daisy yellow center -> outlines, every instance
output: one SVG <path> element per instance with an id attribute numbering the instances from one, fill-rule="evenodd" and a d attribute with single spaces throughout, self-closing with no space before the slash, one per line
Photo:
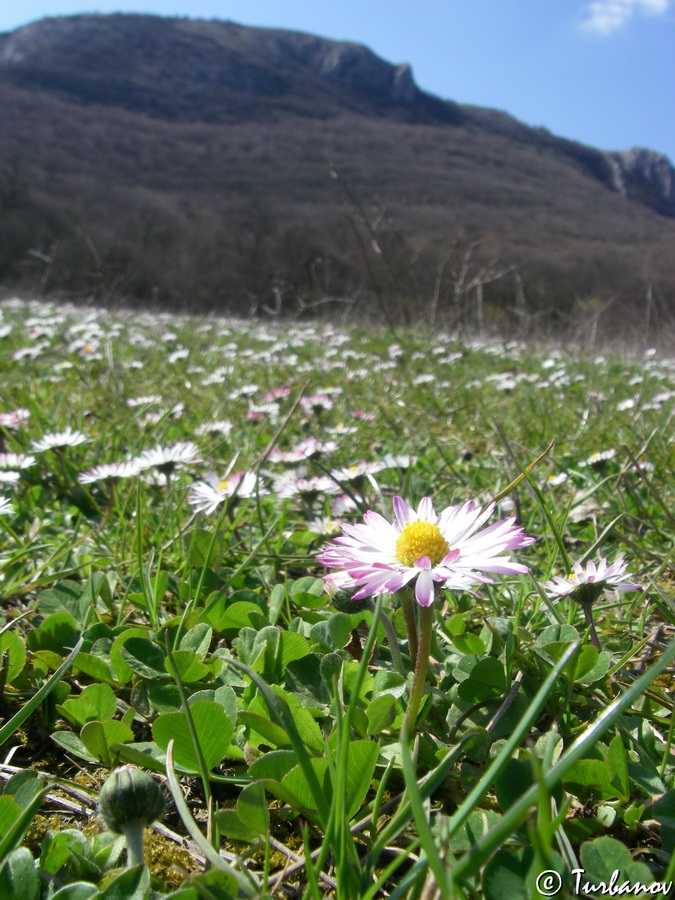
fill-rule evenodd
<path id="1" fill-rule="evenodd" d="M 397 560 L 407 566 L 412 566 L 415 561 L 421 557 L 426 556 L 430 559 L 432 565 L 438 565 L 450 550 L 450 546 L 443 536 L 437 525 L 429 522 L 421 521 L 416 521 L 406 524 L 396 542 L 395 553 Z"/>
<path id="2" fill-rule="evenodd" d="M 220 494 L 221 493 L 225 491 L 229 488 L 230 482 L 230 481 L 226 479 L 227 480 L 221 480 L 218 486 L 217 490 Z"/>

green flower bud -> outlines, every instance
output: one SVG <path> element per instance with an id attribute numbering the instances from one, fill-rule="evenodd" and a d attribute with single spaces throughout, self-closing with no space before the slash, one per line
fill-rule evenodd
<path id="1" fill-rule="evenodd" d="M 124 765 L 114 770 L 102 787 L 99 794 L 99 811 L 109 830 L 116 833 L 126 834 L 129 823 L 139 823 L 143 826 L 149 825 L 163 813 L 165 803 L 162 789 L 155 779 L 144 770 Z"/>

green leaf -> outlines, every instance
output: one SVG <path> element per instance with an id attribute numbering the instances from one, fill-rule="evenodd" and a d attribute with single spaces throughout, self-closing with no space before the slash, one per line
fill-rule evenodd
<path id="1" fill-rule="evenodd" d="M 237 640 L 237 648 L 240 658 L 253 668 L 253 670 L 265 676 L 267 680 L 280 680 L 288 663 L 309 654 L 311 647 L 306 638 L 294 632 L 282 631 L 274 626 L 266 626 L 258 631 L 248 628 L 242 629 Z"/>
<path id="2" fill-rule="evenodd" d="M 628 761 L 628 767 L 629 777 L 632 782 L 637 785 L 646 796 L 651 797 L 666 792 L 666 786 L 663 781 L 654 770 L 650 770 L 638 763 L 632 761 Z"/>
<path id="3" fill-rule="evenodd" d="M 69 580 L 65 580 L 39 593 L 38 605 L 41 612 L 46 615 L 57 613 L 67 613 L 74 621 L 80 625 L 84 622 L 90 607 L 90 598 L 86 596 L 81 583 Z"/>
<path id="4" fill-rule="evenodd" d="M 302 658 L 310 653 L 311 646 L 309 641 L 303 636 L 294 632 L 286 631 L 281 631 L 281 650 L 280 657 L 277 661 L 277 671 L 281 677 L 289 664 L 294 661 Z"/>
<path id="5" fill-rule="evenodd" d="M 445 624 L 445 628 L 449 634 L 453 637 L 463 634 L 466 630 L 467 620 L 469 620 L 471 616 L 471 611 L 456 613 L 450 617 Z"/>
<path id="6" fill-rule="evenodd" d="M 397 712 L 397 708 L 396 699 L 390 694 L 384 694 L 376 697 L 367 707 L 366 712 L 368 724 L 367 729 L 368 734 L 377 735 L 390 727 L 396 718 Z"/>
<path id="7" fill-rule="evenodd" d="M 131 728 L 123 722 L 111 719 L 104 721 L 91 721 L 84 725 L 80 733 L 81 739 L 87 750 L 99 761 L 109 765 L 113 764 L 114 756 L 110 748 L 112 744 L 132 742 L 134 738 Z"/>
<path id="8" fill-rule="evenodd" d="M 10 853 L 0 871 L 0 897 L 13 898 L 21 898 L 21 900 L 38 900 L 40 893 L 40 880 L 37 868 L 31 853 L 27 848 L 19 847 Z"/>
<path id="9" fill-rule="evenodd" d="M 210 771 L 224 758 L 230 745 L 233 734 L 232 721 L 221 705 L 213 701 L 200 701 L 190 706 L 190 710 L 201 749 L 207 767 Z M 184 711 L 160 715 L 154 722 L 152 728 L 153 738 L 161 749 L 166 750 L 170 740 L 174 740 L 174 751 L 176 762 L 181 767 L 190 771 L 198 771 L 198 763 Z"/>
<path id="10" fill-rule="evenodd" d="M 533 782 L 532 764 L 527 760 L 511 758 L 506 764 L 503 770 L 495 780 L 495 791 L 500 808 L 505 811 L 530 788 Z"/>
<path id="11" fill-rule="evenodd" d="M 495 657 L 488 657 L 478 661 L 472 668 L 468 678 L 460 683 L 457 690 L 460 698 L 466 702 L 473 703 L 498 698 L 506 691 L 506 679 L 503 665 Z"/>
<path id="12" fill-rule="evenodd" d="M 162 713 L 179 711 L 182 703 L 179 691 L 175 684 L 153 684 L 148 691 L 148 698 L 151 705 L 157 712 Z"/>
<path id="13" fill-rule="evenodd" d="M 367 740 L 350 741 L 348 755 L 348 766 L 346 775 L 347 791 L 347 818 L 351 819 L 359 810 L 368 792 L 379 754 L 378 742 Z"/>
<path id="14" fill-rule="evenodd" d="M 258 780 L 263 779 L 270 779 L 281 782 L 284 777 L 297 763 L 297 757 L 293 750 L 274 750 L 266 753 L 254 761 L 249 768 L 249 773 L 251 777 Z"/>
<path id="15" fill-rule="evenodd" d="M 573 626 L 566 624 L 555 624 L 546 626 L 538 636 L 535 643 L 540 646 L 555 642 L 567 644 L 572 643 L 579 640 L 579 635 L 577 631 Z"/>
<path id="16" fill-rule="evenodd" d="M 21 808 L 25 808 L 32 800 L 35 794 L 44 787 L 44 782 L 39 776 L 37 771 L 30 769 L 24 769 L 11 776 L 6 783 L 2 792 L 3 796 L 12 796 Z"/>
<path id="17" fill-rule="evenodd" d="M 61 888 L 54 894 L 52 895 L 51 900 L 91 900 L 100 898 L 97 886 L 86 882 L 76 882 Z"/>
<path id="18" fill-rule="evenodd" d="M 51 693 L 61 681 L 80 651 L 82 644 L 82 638 L 80 638 L 68 656 L 50 678 L 39 688 L 16 714 L 0 728 L 0 747 L 8 740 L 30 715 Z"/>
<path id="19" fill-rule="evenodd" d="M 248 710 L 240 710 L 238 716 L 239 721 L 258 735 L 263 738 L 265 743 L 269 743 L 277 747 L 284 748 L 291 746 L 291 741 L 285 729 L 273 722 L 264 714 L 255 713 Z M 264 741 L 259 741 L 250 736 L 249 739 L 250 746 L 256 747 Z"/>
<path id="20" fill-rule="evenodd" d="M 258 782 L 252 782 L 244 787 L 237 801 L 236 808 L 237 815 L 246 828 L 257 836 L 264 836 L 269 831 L 270 817 L 264 787 Z"/>
<path id="21" fill-rule="evenodd" d="M 482 884 L 485 900 L 531 900 L 531 896 L 526 879 L 532 856 L 532 852 L 529 848 L 512 851 L 499 850 L 488 863 L 485 868 L 482 879 Z"/>
<path id="22" fill-rule="evenodd" d="M 223 556 L 225 535 L 222 531 L 216 533 L 211 529 L 195 527 L 190 534 L 188 544 L 187 564 L 192 568 L 200 569 L 206 565 L 216 569 Z"/>
<path id="23" fill-rule="evenodd" d="M 583 759 L 576 762 L 569 770 L 564 777 L 563 782 L 565 789 L 585 801 L 593 799 L 606 799 L 617 796 L 617 791 L 609 782 L 607 765 L 603 760 L 593 759 Z"/>
<path id="24" fill-rule="evenodd" d="M 179 815 L 190 836 L 204 854 L 208 862 L 219 870 L 227 872 L 236 878 L 239 894 L 243 893 L 247 897 L 261 896 L 259 886 L 254 876 L 246 870 L 235 870 L 213 847 L 206 839 L 200 830 L 188 806 L 175 773 L 173 758 L 174 745 L 172 740 L 167 748 L 166 772 L 168 784 Z"/>
<path id="25" fill-rule="evenodd" d="M 461 634 L 455 635 L 452 639 L 454 644 L 461 653 L 467 655 L 482 655 L 487 651 L 484 643 L 480 637 L 470 632 L 466 632 Z"/>
<path id="26" fill-rule="evenodd" d="M 237 697 L 233 688 L 229 685 L 222 685 L 215 690 L 214 695 L 214 701 L 221 705 L 231 720 L 233 727 L 236 727 L 237 719 Z"/>
<path id="27" fill-rule="evenodd" d="M 299 595 L 309 594 L 315 597 L 326 597 L 324 590 L 324 584 L 322 578 L 311 576 L 304 576 L 292 582 L 290 593 L 291 597 L 295 598 Z"/>
<path id="28" fill-rule="evenodd" d="M 275 584 L 270 594 L 268 605 L 268 620 L 269 624 L 275 624 L 278 620 L 281 610 L 286 600 L 286 589 L 284 584 Z"/>
<path id="29" fill-rule="evenodd" d="M 238 841 L 248 843 L 253 843 L 259 838 L 259 834 L 245 825 L 241 820 L 237 812 L 233 809 L 221 809 L 215 815 L 215 821 L 220 833 L 229 840 Z"/>
<path id="30" fill-rule="evenodd" d="M 66 648 L 70 649 L 74 640 L 78 635 L 78 630 L 76 622 L 70 613 L 53 613 L 45 618 L 38 628 L 31 630 L 28 635 L 27 642 L 28 648 L 34 651 L 41 650 L 49 650 L 61 656 Z"/>
<path id="31" fill-rule="evenodd" d="M 382 669 L 376 673 L 373 683 L 373 694 L 375 698 L 379 697 L 383 694 L 390 694 L 396 698 L 400 698 L 404 695 L 406 682 L 404 677 L 398 673 Z"/>
<path id="32" fill-rule="evenodd" d="M 50 669 L 53 673 L 57 670 L 62 662 L 62 656 L 58 653 L 52 650 L 37 650 L 33 652 L 33 662 L 35 673 L 39 675 L 44 671 L 48 672 Z M 45 669 L 38 668 L 36 664 L 37 660 L 45 664 Z"/>
<path id="33" fill-rule="evenodd" d="M 267 626 L 259 630 L 247 627 L 242 629 L 235 641 L 238 657 L 243 663 L 249 666 L 257 673 L 274 673 L 274 661 L 277 654 L 281 638 L 281 631 L 273 626 Z"/>
<path id="34" fill-rule="evenodd" d="M 300 701 L 292 694 L 285 691 L 278 685 L 271 685 L 271 690 L 285 702 L 290 711 L 299 734 L 303 742 L 309 749 L 318 754 L 324 753 L 324 738 L 318 723 L 307 709 L 301 705 Z M 269 716 L 267 705 L 259 693 L 249 705 L 249 711 L 257 713 L 266 718 Z M 288 741 L 284 744 L 288 746 Z"/>
<path id="35" fill-rule="evenodd" d="M 193 650 L 180 649 L 172 652 L 172 659 L 177 671 L 178 676 L 182 682 L 187 683 L 199 681 L 211 674 L 209 667 L 205 665 L 197 654 Z M 168 658 L 164 658 L 164 664 L 165 670 L 168 674 L 172 674 Z M 124 653 L 126 648 L 121 651 Z"/>
<path id="36" fill-rule="evenodd" d="M 280 786 L 293 794 L 297 801 L 295 805 L 297 809 L 313 815 L 317 812 L 313 794 L 302 766 L 298 764 L 284 777 Z M 332 795 L 332 789 L 328 767 L 328 760 L 324 758 L 310 758 L 309 763 L 322 789 L 323 796 L 328 800 Z"/>
<path id="37" fill-rule="evenodd" d="M 373 677 L 367 670 L 361 679 L 360 672 L 360 663 L 356 661 L 351 661 L 345 660 L 342 669 L 342 674 L 343 682 L 346 698 L 351 698 L 352 689 L 355 684 L 359 684 L 359 689 L 358 702 L 364 705 L 370 702 L 372 693 Z M 367 727 L 364 713 L 364 726 Z"/>
<path id="38" fill-rule="evenodd" d="M 238 895 L 237 879 L 234 875 L 217 869 L 212 869 L 197 875 L 191 874 L 189 885 L 185 885 L 165 897 L 169 900 L 202 900 L 232 900 Z"/>
<path id="39" fill-rule="evenodd" d="M 11 684 L 18 675 L 23 671 L 27 658 L 25 642 L 22 637 L 12 630 L 7 630 L 0 633 L 0 661 L 5 653 L 7 654 L 6 682 Z"/>
<path id="40" fill-rule="evenodd" d="M 0 806 L 2 806 L 3 822 L 0 840 L 0 860 L 2 860 L 21 843 L 27 833 L 44 797 L 49 789 L 45 787 L 34 793 L 28 802 L 21 806 L 9 797 L 0 796 Z M 11 804 L 18 808 L 18 812 L 13 808 Z M 9 801 L 6 805 L 2 801 Z"/>
<path id="41" fill-rule="evenodd" d="M 164 751 L 154 742 L 139 742 L 123 744 L 112 744 L 110 749 L 121 762 L 131 763 L 158 773 L 165 774 L 166 756 Z"/>
<path id="42" fill-rule="evenodd" d="M 0 795 L 0 837 L 4 837 L 14 825 L 21 813 L 22 809 L 12 796 Z"/>
<path id="43" fill-rule="evenodd" d="M 101 762 L 98 758 L 88 751 L 80 737 L 72 732 L 68 731 L 59 731 L 51 735 L 52 740 L 68 752 L 78 756 L 88 762 L 93 763 Z"/>
<path id="44" fill-rule="evenodd" d="M 120 655 L 131 671 L 149 680 L 164 680 L 168 677 L 165 665 L 165 652 L 158 644 L 144 637 L 136 637 L 132 636 L 123 643 L 120 649 Z"/>
<path id="45" fill-rule="evenodd" d="M 180 641 L 179 650 L 190 650 L 196 654 L 200 660 L 204 659 L 209 650 L 213 634 L 212 628 L 207 623 L 199 623 L 187 631 Z"/>
<path id="46" fill-rule="evenodd" d="M 116 637 L 110 649 L 110 658 L 117 680 L 123 685 L 132 678 L 133 671 L 125 661 L 121 652 L 126 642 L 133 638 L 147 638 L 148 634 L 148 629 L 137 626 L 133 627 L 127 629 Z"/>
<path id="47" fill-rule="evenodd" d="M 110 880 L 101 891 L 97 900 L 144 900 L 150 885 L 150 872 L 146 865 L 139 865 L 126 871 Z"/>
<path id="48" fill-rule="evenodd" d="M 632 886 L 639 882 L 644 885 L 649 885 L 655 880 L 650 870 L 645 864 L 633 861 L 630 850 L 622 843 L 608 836 L 604 836 L 591 841 L 584 842 L 580 849 L 581 864 L 584 870 L 580 887 L 583 892 L 585 882 L 597 884 L 602 881 L 606 886 L 612 883 L 617 886 L 630 882 Z M 638 893 L 633 889 L 630 893 Z M 595 891 L 600 892 L 597 887 Z"/>
<path id="49" fill-rule="evenodd" d="M 466 757 L 473 762 L 481 763 L 486 759 L 490 749 L 492 741 L 490 735 L 486 729 L 482 728 L 477 728 L 468 734 L 464 750 Z"/>
<path id="50" fill-rule="evenodd" d="M 113 686 L 117 686 L 117 682 L 112 674 L 110 663 L 98 655 L 85 652 L 81 652 L 74 667 L 75 673 L 81 673 L 97 681 L 105 683 Z"/>
<path id="51" fill-rule="evenodd" d="M 319 643 L 323 649 L 330 651 L 341 650 L 346 646 L 350 639 L 352 627 L 351 617 L 345 612 L 337 612 L 330 615 L 327 620 L 316 623 L 312 628 L 310 634 L 311 641 Z"/>
<path id="52" fill-rule="evenodd" d="M 322 676 L 321 663 L 325 655 L 313 652 L 291 662 L 286 666 L 284 676 L 284 684 L 287 690 L 295 696 L 303 705 L 327 710 L 330 700 L 330 695 L 325 682 Z"/>
<path id="53" fill-rule="evenodd" d="M 666 793 L 655 802 L 651 811 L 653 816 L 661 825 L 661 840 L 664 848 L 668 853 L 672 853 L 675 849 L 675 791 L 671 790 Z"/>
<path id="54" fill-rule="evenodd" d="M 611 654 L 604 650 L 599 652 L 595 664 L 580 674 L 577 666 L 574 678 L 575 682 L 583 684 L 592 684 L 605 676 L 610 668 L 611 662 Z"/>
<path id="55" fill-rule="evenodd" d="M 111 719 L 116 713 L 116 697 L 111 687 L 106 684 L 92 684 L 84 688 L 79 697 L 67 699 L 64 703 L 57 707 L 58 711 L 72 722 L 81 726 L 89 721 Z"/>
<path id="56" fill-rule="evenodd" d="M 71 858 L 74 850 L 79 851 L 80 855 L 85 855 L 87 840 L 81 832 L 75 829 L 65 829 L 52 833 L 42 842 L 40 864 L 42 869 L 51 875 L 56 876 Z"/>
<path id="57" fill-rule="evenodd" d="M 252 617 L 260 614 L 260 609 L 257 604 L 245 601 L 238 601 L 227 606 L 228 599 L 224 594 L 205 615 L 208 621 L 216 633 L 229 636 L 236 634 L 244 628 L 251 627 L 253 623 Z"/>
<path id="58" fill-rule="evenodd" d="M 623 803 L 629 802 L 630 794 L 630 790 L 626 749 L 620 736 L 616 735 L 611 741 L 608 750 L 606 761 L 609 783 L 616 789 L 618 798 Z"/>
<path id="59" fill-rule="evenodd" d="M 470 813 L 467 819 L 450 840 L 450 848 L 455 854 L 465 852 L 472 846 L 500 819 L 499 814 L 493 810 L 477 809 Z"/>

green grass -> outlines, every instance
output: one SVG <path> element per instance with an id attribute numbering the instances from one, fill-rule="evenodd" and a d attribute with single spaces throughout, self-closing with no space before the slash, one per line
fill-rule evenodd
<path id="1" fill-rule="evenodd" d="M 0 436 L 4 471 L 0 542 L 2 613 L 0 620 L 0 896 L 51 897 L 282 897 L 293 891 L 306 898 L 531 897 L 560 878 L 562 896 L 578 894 L 577 884 L 666 882 L 673 878 L 675 795 L 672 701 L 674 645 L 672 416 L 675 362 L 659 356 L 456 340 L 442 333 L 343 331 L 326 324 L 239 321 L 126 314 L 14 301 L 1 306 Z M 430 496 L 435 508 L 496 499 L 500 518 L 513 515 L 536 543 L 511 553 L 530 573 L 499 577 L 474 592 L 437 589 L 434 607 L 424 615 L 405 592 L 365 602 L 325 592 L 318 557 L 324 545 L 370 508 L 391 521 L 395 494 L 414 505 Z M 141 765 L 162 783 L 169 799 L 162 822 L 146 835 L 146 865 L 124 868 L 123 840 L 105 832 L 96 815 L 96 792 L 117 764 Z M 599 593 L 590 610 L 568 598 L 550 603 L 543 583 L 581 563 L 624 557 L 639 591 Z M 81 478 L 94 467 L 133 460 L 158 448 L 173 450 L 126 477 Z M 205 512 L 191 503 L 211 472 L 224 500 Z M 414 666 L 417 638 L 430 641 L 428 668 Z M 80 443 L 56 438 L 48 448 L 39 441 L 70 428 L 82 434 Z M 361 461 L 381 465 L 371 473 L 348 472 Z"/>

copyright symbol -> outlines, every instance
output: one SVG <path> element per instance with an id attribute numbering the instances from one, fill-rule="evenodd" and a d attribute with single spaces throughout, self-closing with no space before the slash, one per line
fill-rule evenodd
<path id="1" fill-rule="evenodd" d="M 562 887 L 562 877 L 559 872 L 552 870 L 545 870 L 538 875 L 535 884 L 537 890 L 540 895 L 546 897 L 552 897 L 558 894 Z"/>

